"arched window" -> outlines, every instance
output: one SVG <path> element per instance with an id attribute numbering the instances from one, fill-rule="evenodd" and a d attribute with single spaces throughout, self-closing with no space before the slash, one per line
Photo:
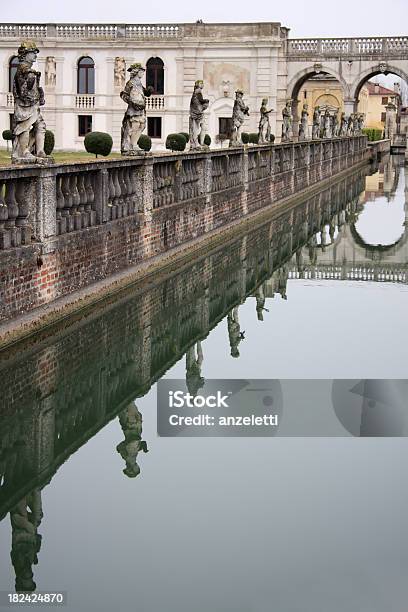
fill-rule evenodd
<path id="1" fill-rule="evenodd" d="M 14 77 L 16 73 L 17 67 L 19 65 L 19 61 L 17 56 L 14 56 L 10 59 L 9 64 L 9 87 L 8 91 L 11 92 L 13 91 L 13 85 Z"/>
<path id="2" fill-rule="evenodd" d="M 149 59 L 146 66 L 146 85 L 147 87 L 151 86 L 153 89 L 153 95 L 164 95 L 164 64 L 162 60 L 158 57 L 154 57 Z"/>
<path id="3" fill-rule="evenodd" d="M 95 94 L 95 87 L 94 62 L 92 58 L 88 57 L 82 57 L 78 63 L 77 93 L 82 94 Z"/>

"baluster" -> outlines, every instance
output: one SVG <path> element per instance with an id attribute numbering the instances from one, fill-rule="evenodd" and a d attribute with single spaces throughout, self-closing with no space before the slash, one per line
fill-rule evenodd
<path id="1" fill-rule="evenodd" d="M 18 215 L 18 204 L 15 195 L 15 185 L 13 181 L 10 180 L 6 182 L 5 200 L 8 210 L 8 219 L 5 224 L 5 227 L 10 231 L 11 235 L 11 246 L 19 246 L 21 238 L 21 232 L 16 226 L 15 221 Z"/>
<path id="2" fill-rule="evenodd" d="M 108 174 L 109 176 L 109 203 L 108 205 L 110 209 L 110 220 L 117 219 L 116 193 L 113 174 L 115 169 L 110 169 Z"/>
<path id="3" fill-rule="evenodd" d="M 8 218 L 8 209 L 5 200 L 5 191 L 6 187 L 4 181 L 1 181 L 0 184 L 0 249 L 8 249 L 11 245 L 11 241 L 9 232 L 5 228 Z"/>
<path id="4" fill-rule="evenodd" d="M 81 217 L 81 227 L 87 227 L 89 224 L 89 220 L 88 215 L 85 211 L 85 205 L 87 201 L 87 196 L 85 188 L 85 173 L 81 172 L 77 176 L 77 186 L 79 197 L 79 204 L 78 211 Z"/>
<path id="5" fill-rule="evenodd" d="M 128 206 L 127 191 L 127 187 L 126 183 L 124 179 L 124 168 L 118 168 L 118 180 L 120 188 L 120 195 L 121 207 L 122 211 L 121 212 L 121 216 L 128 216 Z"/>
<path id="6" fill-rule="evenodd" d="M 16 198 L 18 206 L 18 215 L 16 219 L 16 226 L 20 228 L 21 234 L 21 244 L 27 244 L 31 242 L 31 229 L 28 224 L 29 204 L 29 199 L 28 182 L 23 180 L 17 181 L 16 188 Z"/>
<path id="7" fill-rule="evenodd" d="M 65 200 L 64 195 L 62 189 L 63 175 L 58 175 L 56 182 L 56 199 L 57 197 L 56 206 L 57 230 L 58 234 L 64 234 L 67 230 L 67 215 L 64 215 Z"/>
<path id="8" fill-rule="evenodd" d="M 81 229 L 81 215 L 79 211 L 80 198 L 77 181 L 78 179 L 76 174 L 72 174 L 67 177 L 67 181 L 72 198 L 72 202 L 71 213 L 73 221 L 73 229 L 77 230 Z"/>
<path id="9" fill-rule="evenodd" d="M 95 173 L 84 174 L 85 180 L 85 184 L 84 184 L 86 195 L 86 199 L 85 210 L 88 215 L 89 223 L 92 226 L 96 224 L 96 212 L 93 207 L 95 199 L 94 183 L 95 179 Z"/>

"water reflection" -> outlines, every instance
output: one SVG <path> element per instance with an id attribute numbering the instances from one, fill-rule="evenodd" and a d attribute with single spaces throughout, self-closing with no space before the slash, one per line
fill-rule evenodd
<path id="1" fill-rule="evenodd" d="M 124 437 L 116 449 L 124 463 L 123 473 L 130 478 L 138 477 L 140 453 L 148 453 L 147 442 L 143 440 L 142 415 L 135 404 L 168 369 L 185 355 L 185 378 L 190 393 L 197 394 L 204 384 L 204 355 L 202 342 L 222 320 L 227 320 L 226 353 L 237 360 L 250 333 L 240 322 L 241 307 L 249 296 L 255 296 L 256 319 L 262 322 L 269 309 L 265 307 L 267 298 L 288 299 L 288 279 L 311 278 L 407 282 L 407 255 L 405 241 L 401 240 L 389 247 L 365 245 L 356 229 L 363 216 L 367 170 L 363 169 L 282 214 L 274 216 L 261 227 L 193 263 L 189 269 L 168 278 L 148 290 L 127 298 L 88 321 L 78 322 L 56 337 L 44 340 L 37 345 L 11 351 L 3 356 L 1 364 L 2 394 L 0 401 L 0 520 L 10 513 L 12 532 L 11 560 L 16 574 L 16 589 L 32 590 L 36 588 L 33 572 L 41 548 L 41 537 L 38 532 L 42 519 L 41 492 L 64 462 L 110 421 L 117 418 Z M 383 184 L 390 184 L 387 167 L 380 169 L 384 177 Z M 404 175 L 398 164 L 392 162 L 392 172 Z M 392 185 L 400 185 L 393 177 Z"/>

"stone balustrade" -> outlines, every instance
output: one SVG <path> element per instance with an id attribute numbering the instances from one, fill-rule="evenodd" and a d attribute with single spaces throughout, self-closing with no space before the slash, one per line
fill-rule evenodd
<path id="1" fill-rule="evenodd" d="M 20 293 L 19 312 L 50 301 L 105 278 L 118 271 L 180 246 L 239 221 L 246 216 L 333 176 L 368 159 L 370 154 L 365 136 L 330 140 L 311 141 L 165 154 L 76 163 L 0 167 L 0 288 L 12 282 L 11 276 L 25 274 L 31 283 L 33 278 L 39 283 L 39 291 L 31 284 Z M 5 303 L 0 319 L 14 315 Z M 38 260 L 44 268 L 38 271 Z"/>
<path id="2" fill-rule="evenodd" d="M 383 58 L 388 55 L 393 56 L 397 56 L 402 54 L 406 56 L 408 52 L 408 37 L 403 36 L 399 37 L 371 37 L 349 38 L 320 38 L 288 39 L 287 53 L 288 59 L 307 56 L 308 57 L 377 56 Z"/>

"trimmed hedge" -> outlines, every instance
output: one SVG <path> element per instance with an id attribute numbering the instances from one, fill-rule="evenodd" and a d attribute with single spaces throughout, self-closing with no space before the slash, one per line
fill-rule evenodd
<path id="1" fill-rule="evenodd" d="M 372 142 L 375 141 L 381 140 L 383 137 L 383 132 L 381 129 L 373 128 L 363 128 L 362 133 L 368 137 L 368 141 Z"/>
<path id="2" fill-rule="evenodd" d="M 270 134 L 270 142 L 273 143 L 274 143 L 275 139 L 275 135 L 274 134 Z"/>
<path id="3" fill-rule="evenodd" d="M 54 134 L 51 130 L 46 130 L 45 134 L 44 147 L 44 151 L 46 155 L 51 155 L 55 145 L 55 139 Z"/>
<path id="4" fill-rule="evenodd" d="M 147 152 L 151 150 L 152 145 L 152 141 L 150 137 L 146 134 L 142 134 L 139 139 L 138 142 L 138 146 L 143 150 Z"/>
<path id="5" fill-rule="evenodd" d="M 186 143 L 188 143 L 190 139 L 190 137 L 189 133 L 185 132 L 180 132 L 180 134 L 184 136 L 186 140 Z"/>
<path id="6" fill-rule="evenodd" d="M 249 133 L 248 135 L 249 139 L 249 143 L 254 144 L 259 144 L 259 134 L 257 133 Z"/>
<path id="7" fill-rule="evenodd" d="M 172 133 L 167 136 L 165 145 L 167 150 L 176 151 L 184 151 L 186 147 L 187 141 L 184 134 L 178 133 Z"/>
<path id="8" fill-rule="evenodd" d="M 84 140 L 84 144 L 85 148 L 88 153 L 92 153 L 96 155 L 108 156 L 112 150 L 113 142 L 112 138 L 109 133 L 99 132 L 90 132 L 85 136 Z"/>
<path id="9" fill-rule="evenodd" d="M 249 134 L 245 132 L 242 132 L 241 135 L 241 139 L 243 144 L 248 144 L 249 142 Z"/>
<path id="10" fill-rule="evenodd" d="M 6 141 L 11 141 L 13 137 L 12 130 L 8 129 L 2 132 L 2 138 Z"/>
<path id="11" fill-rule="evenodd" d="M 211 145 L 211 138 L 209 134 L 205 134 L 204 141 L 204 145 L 209 146 Z"/>

